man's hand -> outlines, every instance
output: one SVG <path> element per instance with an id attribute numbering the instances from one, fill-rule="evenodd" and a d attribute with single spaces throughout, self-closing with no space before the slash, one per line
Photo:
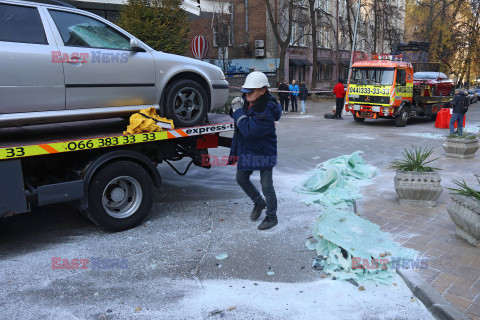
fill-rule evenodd
<path id="1" fill-rule="evenodd" d="M 242 98 L 241 97 L 237 97 L 233 99 L 231 105 L 229 112 L 229 114 L 232 118 L 234 112 L 239 109 L 244 107 L 244 102 Z"/>

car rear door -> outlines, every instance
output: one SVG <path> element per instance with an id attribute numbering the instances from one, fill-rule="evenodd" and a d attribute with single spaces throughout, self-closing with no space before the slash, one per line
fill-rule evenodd
<path id="1" fill-rule="evenodd" d="M 0 113 L 19 113 L 41 111 L 51 111 L 65 109 L 65 93 L 63 67 L 61 63 L 52 63 L 52 52 L 59 50 L 48 26 L 47 20 L 35 5 L 15 5 L 0 2 Z"/>
<path id="2" fill-rule="evenodd" d="M 65 75 L 66 97 L 66 109 L 75 109 L 140 105 L 141 106 L 154 104 L 156 74 L 153 56 L 149 51 L 143 52 L 133 52 L 130 47 L 130 38 L 112 26 L 92 15 L 80 13 L 49 9 L 52 23 L 56 28 L 55 33 L 59 40 L 59 52 L 57 57 L 63 61 Z"/>

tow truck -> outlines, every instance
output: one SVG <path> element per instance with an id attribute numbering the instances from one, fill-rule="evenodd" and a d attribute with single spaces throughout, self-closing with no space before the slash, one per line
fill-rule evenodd
<path id="1" fill-rule="evenodd" d="M 92 222 L 109 231 L 121 231 L 137 226 L 146 218 L 153 203 L 154 190 L 162 188 L 162 180 L 156 165 L 166 162 L 180 175 L 186 174 L 191 164 L 207 168 L 211 166 L 208 160 L 208 149 L 221 146 L 229 148 L 231 144 L 231 138 L 219 135 L 233 130 L 234 126 L 229 117 L 224 115 L 209 114 L 209 124 L 200 126 L 137 134 L 121 134 L 125 126 L 125 120 L 92 120 L 78 123 L 47 124 L 0 129 L 0 174 L 2 178 L 0 184 L 0 220 L 16 214 L 30 212 L 35 208 L 51 204 L 66 203 L 77 208 L 87 216 Z M 178 171 L 171 162 L 180 160 L 186 157 L 192 159 L 184 172 Z"/>
<path id="2" fill-rule="evenodd" d="M 406 126 L 410 117 L 421 116 L 434 120 L 441 109 L 449 106 L 452 96 L 432 96 L 433 90 L 422 84 L 414 87 L 413 80 L 414 69 L 411 63 L 403 60 L 401 55 L 388 55 L 386 56 L 372 56 L 372 60 L 355 62 L 352 66 L 352 71 L 347 90 L 345 109 L 351 112 L 356 122 L 362 122 L 366 119 L 376 119 L 380 118 L 395 119 L 395 126 L 401 127 Z"/>

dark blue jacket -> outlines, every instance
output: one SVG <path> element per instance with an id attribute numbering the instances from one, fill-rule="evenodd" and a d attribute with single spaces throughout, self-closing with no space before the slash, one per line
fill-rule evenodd
<path id="1" fill-rule="evenodd" d="M 461 93 L 457 93 L 454 97 L 453 102 L 453 113 L 461 114 L 465 114 L 467 112 L 469 104 L 468 97 L 465 95 Z"/>
<path id="2" fill-rule="evenodd" d="M 279 120 L 281 116 L 281 106 L 274 97 L 268 91 L 262 95 L 250 109 L 244 95 L 244 107 L 237 110 L 232 116 L 236 126 L 230 153 L 230 164 L 237 161 L 237 169 L 242 170 L 263 170 L 273 168 L 277 162 L 277 139 L 275 125 L 275 121 Z"/>

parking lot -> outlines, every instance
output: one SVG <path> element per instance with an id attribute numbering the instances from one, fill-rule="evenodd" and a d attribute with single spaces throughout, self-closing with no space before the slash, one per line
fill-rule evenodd
<path id="1" fill-rule="evenodd" d="M 305 248 L 305 243 L 320 212 L 319 207 L 302 205 L 302 196 L 293 189 L 307 178 L 309 170 L 326 160 L 362 150 L 366 162 L 377 167 L 380 174 L 363 191 L 365 197 L 357 202 L 359 215 L 382 225 L 387 223 L 385 207 L 401 214 L 417 214 L 425 218 L 424 229 L 399 234 L 390 227 L 395 240 L 420 252 L 430 242 L 417 243 L 410 238 L 429 236 L 431 216 L 442 217 L 445 228 L 436 227 L 437 236 L 449 240 L 448 252 L 437 252 L 430 259 L 438 259 L 454 250 L 465 250 L 473 269 L 461 269 L 466 273 L 478 273 L 471 283 L 469 297 L 453 294 L 457 299 L 450 299 L 446 288 L 446 299 L 474 319 L 480 286 L 475 287 L 480 276 L 480 267 L 473 267 L 480 259 L 479 251 L 463 244 L 455 235 L 453 222 L 449 225 L 445 207 L 451 197 L 445 189 L 434 209 L 401 208 L 396 201 L 390 162 L 410 145 L 432 147 L 439 159 L 435 166 L 440 166 L 443 188 L 452 187 L 454 178 L 473 183 L 480 168 L 477 158 L 462 160 L 446 158 L 441 145 L 449 130 L 435 128 L 434 123 L 425 119 L 412 119 L 406 127 L 395 127 L 392 120 L 368 120 L 361 124 L 354 122 L 351 116 L 341 120 L 329 120 L 324 117 L 334 103 L 307 101 L 307 115 L 292 112 L 282 117 L 277 125 L 279 162 L 274 171 L 274 182 L 279 203 L 279 225 L 268 231 L 259 231 L 249 217 L 252 204 L 235 182 L 235 167 L 215 166 L 208 170 L 194 166 L 186 176 L 179 176 L 164 164 L 159 166 L 165 189 L 158 193 L 150 215 L 142 225 L 134 229 L 118 233 L 107 233 L 93 225 L 77 211 L 65 205 L 45 207 L 28 214 L 9 218 L 0 235 L 0 269 L 3 275 L 0 285 L 1 318 L 10 319 L 221 319 L 301 319 L 312 318 L 335 319 L 433 319 L 425 307 L 413 296 L 399 276 L 395 286 L 368 284 L 363 292 L 350 283 L 333 279 L 311 268 L 315 253 Z M 480 103 L 471 106 L 466 116 L 467 130 L 478 134 L 480 123 Z M 430 283 L 435 282 L 442 270 L 431 264 L 431 268 L 420 275 Z M 218 157 L 228 155 L 227 149 L 219 148 L 211 152 Z M 79 264 L 78 269 L 61 269 L 64 258 L 70 265 Z M 450 273 L 462 277 L 456 266 Z M 229 256 L 222 260 L 216 258 L 220 253 Z M 177 165 L 182 169 L 188 162 L 180 161 Z"/>

